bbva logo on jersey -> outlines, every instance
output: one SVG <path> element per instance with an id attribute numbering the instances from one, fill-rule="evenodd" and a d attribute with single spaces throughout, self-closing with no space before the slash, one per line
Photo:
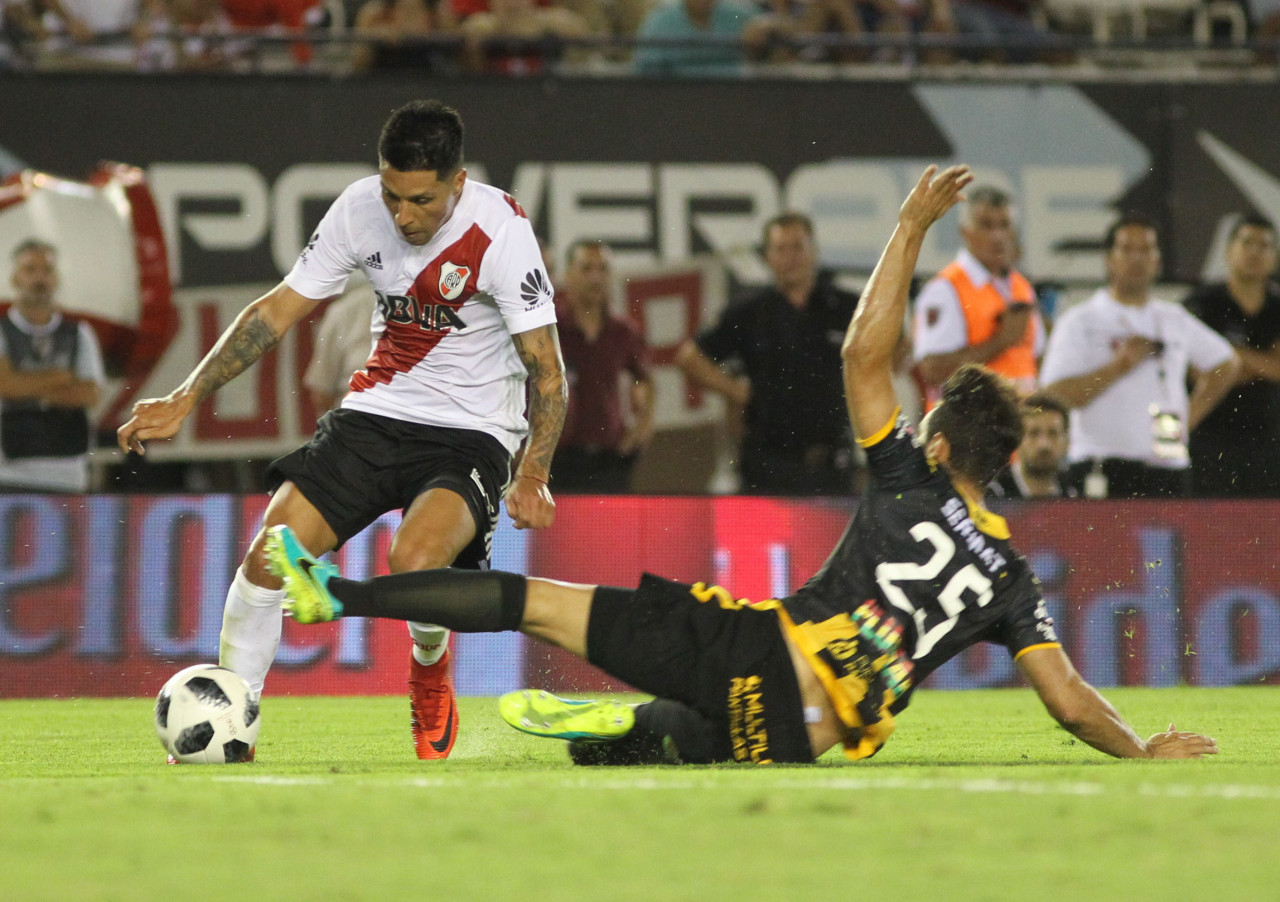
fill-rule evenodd
<path id="1" fill-rule="evenodd" d="M 451 262 L 445 262 L 441 268 L 438 289 L 441 296 L 447 300 L 454 300 L 463 292 L 471 272 L 469 267 L 457 265 Z"/>
<path id="2" fill-rule="evenodd" d="M 466 328 L 466 324 L 454 309 L 446 305 L 423 302 L 411 296 L 385 294 L 375 291 L 379 309 L 387 323 L 416 324 L 425 331 L 434 332 L 445 332 L 451 328 L 461 330 Z"/>

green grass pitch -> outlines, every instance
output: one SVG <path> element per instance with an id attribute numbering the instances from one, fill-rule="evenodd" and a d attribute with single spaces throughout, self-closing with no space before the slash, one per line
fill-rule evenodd
<path id="1" fill-rule="evenodd" d="M 1280 725 L 1274 688 L 1230 689 L 1126 689 L 1106 693 L 1144 736 L 1175 723 L 1216 736 L 1223 754 L 1191 762 L 1115 761 L 1074 741 L 1049 720 L 1030 691 L 920 692 L 879 757 L 854 765 L 833 754 L 812 767 L 573 768 L 561 743 L 525 736 L 500 722 L 493 699 L 462 699 L 460 738 L 448 762 L 418 762 L 411 753 L 405 699 L 266 697 L 256 764 L 168 767 L 151 725 L 151 700 L 0 701 L 0 897 L 9 900 L 550 900 L 695 900 L 922 899 L 935 900 L 1280 899 L 1276 827 L 1280 805 Z"/>

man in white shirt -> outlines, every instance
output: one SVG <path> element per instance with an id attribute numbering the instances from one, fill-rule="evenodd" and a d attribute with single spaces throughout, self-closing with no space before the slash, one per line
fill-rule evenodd
<path id="1" fill-rule="evenodd" d="M 379 137 L 380 174 L 356 181 L 333 203 L 285 281 L 246 308 L 181 386 L 163 398 L 140 401 L 117 435 L 121 449 L 143 453 L 143 441 L 172 437 L 199 402 L 251 365 L 324 299 L 341 295 L 350 273 L 359 267 L 372 284 L 378 302 L 371 312 L 372 351 L 363 369 L 354 374 L 340 408 L 324 415 L 311 442 L 273 463 L 268 475 L 276 491 L 228 596 L 223 622 L 221 663 L 245 677 L 254 693 L 260 693 L 281 635 L 281 580 L 269 571 L 262 550 L 267 528 L 286 523 L 314 555 L 334 549 L 391 509 L 405 513 L 388 554 L 392 572 L 447 567 L 486 569 L 501 498 L 518 529 L 550 526 L 555 512 L 548 485 L 552 455 L 566 416 L 567 388 L 556 328 L 552 288 L 530 223 L 516 200 L 495 188 L 468 179 L 463 164 L 463 125 L 456 111 L 435 101 L 418 101 L 394 111 Z M 448 631 L 428 624 L 410 624 L 413 647 L 410 681 L 414 746 L 419 758 L 447 758 L 456 736 L 457 712 L 448 666 Z"/>
<path id="2" fill-rule="evenodd" d="M 12 254 L 11 283 L 16 292 L 14 304 L 0 323 L 0 437 L 0 490 L 83 492 L 89 487 L 89 456 L 93 431 L 87 411 L 97 403 L 106 376 L 98 340 L 88 324 L 65 317 L 57 308 L 55 296 L 59 282 L 54 246 L 31 238 L 19 244 Z"/>
<path id="3" fill-rule="evenodd" d="M 1127 216 L 1110 228 L 1104 241 L 1108 286 L 1060 317 L 1050 338 L 1040 374 L 1044 390 L 1071 406 L 1069 480 L 1087 497 L 1185 496 L 1189 491 L 1190 461 L 1187 449 L 1188 435 L 1226 394 L 1236 378 L 1240 361 L 1228 342 L 1177 304 L 1151 298 L 1150 290 L 1161 268 L 1156 228 L 1144 218 Z"/>
<path id="4" fill-rule="evenodd" d="M 1024 395 L 1036 387 L 1037 362 L 1044 350 L 1045 332 L 1033 286 L 1014 266 L 1018 253 L 1015 209 L 1009 195 L 994 187 L 982 186 L 969 190 L 967 201 L 961 209 L 960 233 L 964 244 L 956 259 L 925 285 L 915 301 L 913 335 L 917 371 L 932 405 L 939 388 L 954 371 L 966 363 L 980 363 L 1011 380 Z"/>

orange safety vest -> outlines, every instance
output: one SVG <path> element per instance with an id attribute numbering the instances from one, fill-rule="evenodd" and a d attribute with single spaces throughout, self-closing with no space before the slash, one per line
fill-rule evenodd
<path id="1" fill-rule="evenodd" d="M 1010 296 L 1008 303 L 991 281 L 979 288 L 972 283 L 959 261 L 950 264 L 939 273 L 939 277 L 948 281 L 956 292 L 966 323 L 968 345 L 972 346 L 988 340 L 995 334 L 999 315 L 1012 303 L 1022 302 L 1035 303 L 1034 289 L 1028 280 L 1015 270 L 1009 274 Z M 986 362 L 988 368 L 1012 380 L 1021 392 L 1030 392 L 1034 387 L 1038 372 L 1035 356 L 1035 323 L 1033 317 L 1020 341 Z"/>

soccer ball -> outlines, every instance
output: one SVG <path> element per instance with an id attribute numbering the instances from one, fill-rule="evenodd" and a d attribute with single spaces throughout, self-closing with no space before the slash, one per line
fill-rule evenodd
<path id="1" fill-rule="evenodd" d="M 232 671 L 212 664 L 200 664 L 182 670 L 169 679 L 158 694 L 155 706 L 155 725 L 160 741 L 178 763 L 235 763 L 251 760 L 260 725 L 258 701 L 252 697 L 246 682 Z"/>

